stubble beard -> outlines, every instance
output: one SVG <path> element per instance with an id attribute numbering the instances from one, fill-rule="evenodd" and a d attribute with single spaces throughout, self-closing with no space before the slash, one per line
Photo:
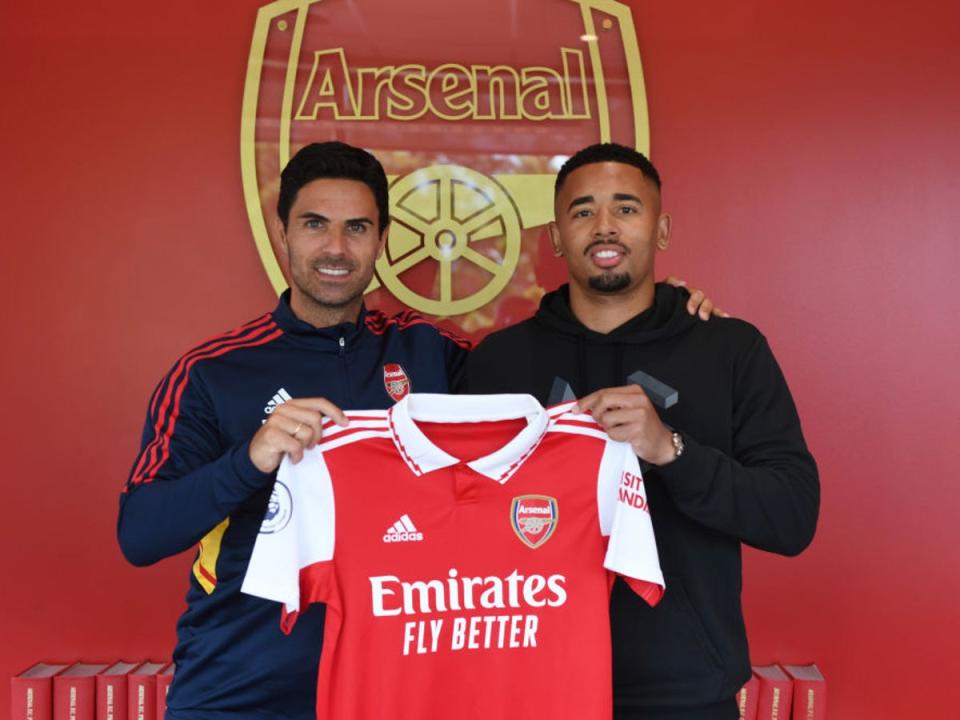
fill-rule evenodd
<path id="1" fill-rule="evenodd" d="M 588 284 L 590 288 L 598 292 L 611 294 L 620 292 L 628 288 L 631 283 L 631 277 L 629 273 L 624 272 L 620 273 L 611 272 L 593 276 L 588 278 Z"/>
<path id="2" fill-rule="evenodd" d="M 319 313 L 319 317 L 329 314 L 336 315 L 361 301 L 372 276 L 364 283 L 359 279 L 344 286 L 336 287 L 327 287 L 315 270 L 316 264 L 312 263 L 303 271 L 291 271 L 291 284 L 295 285 L 301 296 L 314 308 L 310 313 Z M 324 264 L 334 267 L 343 267 L 354 271 L 357 267 L 350 263 L 331 261 L 327 260 Z"/>
<path id="3" fill-rule="evenodd" d="M 313 304 L 320 309 L 341 310 L 350 306 L 362 298 L 366 286 L 353 285 L 333 289 L 325 288 L 321 282 L 297 284 L 302 294 L 310 298 Z"/>

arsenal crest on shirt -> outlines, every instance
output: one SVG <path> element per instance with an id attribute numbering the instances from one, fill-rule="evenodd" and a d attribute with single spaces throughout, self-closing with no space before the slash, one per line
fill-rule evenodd
<path id="1" fill-rule="evenodd" d="M 552 535 L 556 528 L 558 520 L 558 506 L 555 498 L 542 495 L 525 495 L 514 498 L 511 509 L 511 523 L 514 530 L 522 542 L 531 548 L 535 549 L 543 545 Z"/>
<path id="2" fill-rule="evenodd" d="M 397 403 L 406 396 L 411 390 L 410 381 L 405 371 L 400 364 L 391 363 L 384 366 L 384 383 L 386 391 L 391 398 Z"/>

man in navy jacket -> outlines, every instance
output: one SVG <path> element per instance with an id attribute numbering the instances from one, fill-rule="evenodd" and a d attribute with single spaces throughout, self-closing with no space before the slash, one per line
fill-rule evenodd
<path id="1" fill-rule="evenodd" d="M 172 720 L 229 718 L 311 720 L 315 715 L 316 676 L 322 640 L 324 609 L 316 606 L 299 620 L 290 637 L 281 633 L 277 604 L 240 594 L 240 587 L 261 523 L 283 522 L 283 498 L 270 497 L 276 469 L 284 453 L 296 459 L 320 438 L 323 418 L 345 423 L 341 409 L 387 408 L 407 392 L 448 392 L 463 367 L 467 343 L 437 329 L 410 311 L 391 318 L 363 307 L 363 293 L 372 278 L 375 260 L 384 247 L 389 222 L 386 175 L 380 163 L 370 154 L 339 142 L 308 145 L 282 171 L 277 226 L 290 265 L 290 287 L 274 310 L 234 330 L 209 339 L 183 355 L 157 386 L 149 405 L 140 451 L 120 501 L 118 536 L 123 553 L 135 565 L 147 565 L 196 545 L 200 547 L 190 577 L 186 608 L 177 625 L 176 672 L 168 698 L 167 718 Z"/>

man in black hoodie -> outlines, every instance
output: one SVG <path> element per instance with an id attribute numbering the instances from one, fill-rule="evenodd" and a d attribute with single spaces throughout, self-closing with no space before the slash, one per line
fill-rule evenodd
<path id="1" fill-rule="evenodd" d="M 730 720 L 739 717 L 733 696 L 751 674 L 741 603 L 741 543 L 785 555 L 796 555 L 812 541 L 818 515 L 819 487 L 816 466 L 804 442 L 795 406 L 781 372 L 762 333 L 744 321 L 720 318 L 700 323 L 685 310 L 686 294 L 670 285 L 654 285 L 654 256 L 670 242 L 670 216 L 661 211 L 659 174 L 646 157 L 624 146 L 603 143 L 581 150 L 562 167 L 556 180 L 555 213 L 549 232 L 556 251 L 567 263 L 570 283 L 545 296 L 534 318 L 488 336 L 468 357 L 466 376 L 468 393 L 529 392 L 545 403 L 560 378 L 614 438 L 630 442 L 645 466 L 644 477 L 667 588 L 662 603 L 651 609 L 618 580 L 611 603 L 616 718 Z M 643 372 L 650 395 L 626 379 L 638 370 Z"/>

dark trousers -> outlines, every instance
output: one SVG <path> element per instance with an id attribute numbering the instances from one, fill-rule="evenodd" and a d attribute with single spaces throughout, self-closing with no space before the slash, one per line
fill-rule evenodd
<path id="1" fill-rule="evenodd" d="M 614 720 L 739 720 L 739 711 L 734 699 L 706 706 L 688 707 L 656 707 L 634 708 L 614 707 Z"/>

